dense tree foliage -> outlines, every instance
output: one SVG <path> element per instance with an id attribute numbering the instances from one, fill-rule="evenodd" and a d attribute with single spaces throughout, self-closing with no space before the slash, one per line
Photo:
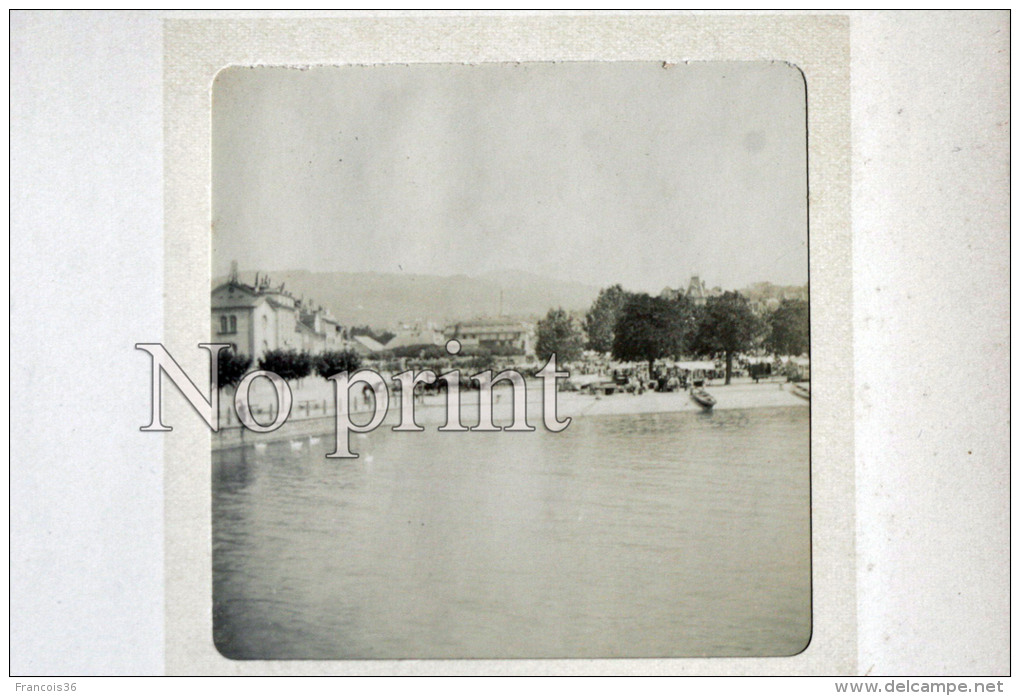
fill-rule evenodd
<path id="1" fill-rule="evenodd" d="M 584 333 L 579 323 L 562 308 L 548 310 L 546 317 L 538 321 L 535 354 L 540 362 L 546 362 L 552 354 L 556 354 L 558 363 L 562 364 L 580 359 L 582 355 L 585 341 Z"/>
<path id="2" fill-rule="evenodd" d="M 587 335 L 587 347 L 591 350 L 602 352 L 609 352 L 613 349 L 614 331 L 619 316 L 630 295 L 618 284 L 602 289 L 586 315 L 584 323 L 584 328 Z"/>
<path id="3" fill-rule="evenodd" d="M 449 357 L 445 347 L 432 344 L 417 344 L 394 348 L 391 352 L 394 357 L 401 358 L 437 359 Z"/>
<path id="4" fill-rule="evenodd" d="M 346 350 L 342 351 L 328 351 L 318 356 L 315 360 L 315 369 L 318 375 L 326 379 L 336 374 L 344 372 L 355 372 L 361 365 L 361 358 L 357 353 L 351 350 Z"/>
<path id="5" fill-rule="evenodd" d="M 225 387 L 232 387 L 236 386 L 247 372 L 252 362 L 251 358 L 243 354 L 238 354 L 229 349 L 219 350 L 217 358 L 218 362 L 217 375 L 218 373 L 218 387 L 221 389 Z"/>
<path id="6" fill-rule="evenodd" d="M 778 308 L 768 317 L 769 331 L 766 345 L 775 355 L 801 355 L 809 351 L 809 318 L 808 303 L 803 300 L 791 299 L 782 301 Z"/>
<path id="7" fill-rule="evenodd" d="M 651 375 L 655 359 L 678 357 L 685 352 L 694 326 L 694 309 L 684 297 L 672 300 L 641 294 L 630 295 L 615 324 L 612 352 L 614 358 L 623 361 L 648 361 Z"/>
<path id="8" fill-rule="evenodd" d="M 487 370 L 494 369 L 496 365 L 496 356 L 493 351 L 483 346 L 468 346 L 463 349 L 460 354 L 463 360 L 466 360 L 465 366 L 471 370 Z"/>
<path id="9" fill-rule="evenodd" d="M 730 384 L 733 358 L 739 352 L 747 351 L 753 348 L 756 335 L 760 332 L 760 321 L 753 312 L 748 300 L 738 292 L 728 291 L 721 295 L 710 297 L 699 312 L 697 331 L 691 346 L 693 352 L 710 356 L 725 356 L 726 372 L 725 383 Z"/>
<path id="10" fill-rule="evenodd" d="M 278 349 L 266 352 L 258 361 L 259 369 L 274 372 L 286 381 L 295 380 L 305 378 L 311 373 L 313 365 L 313 357 L 306 352 L 299 352 L 293 349 L 287 350 Z"/>

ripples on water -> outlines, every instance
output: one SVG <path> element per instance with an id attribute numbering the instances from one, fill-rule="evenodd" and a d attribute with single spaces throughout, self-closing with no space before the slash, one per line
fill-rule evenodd
<path id="1" fill-rule="evenodd" d="M 805 647 L 810 635 L 809 436 L 807 408 L 577 418 L 565 432 L 503 433 L 396 433 L 382 429 L 351 441 L 359 460 L 326 459 L 330 436 L 294 451 L 288 442 L 272 443 L 262 452 L 251 447 L 213 453 L 214 629 L 217 647 L 229 658 L 254 659 L 763 656 L 795 654 Z"/>

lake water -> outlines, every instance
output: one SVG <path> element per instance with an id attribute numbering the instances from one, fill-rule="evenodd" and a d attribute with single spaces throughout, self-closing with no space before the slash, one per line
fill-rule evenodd
<path id="1" fill-rule="evenodd" d="M 433 426 L 420 433 L 396 433 L 384 428 L 352 441 L 357 460 L 326 459 L 331 436 L 295 449 L 286 441 L 213 453 L 214 629 L 217 648 L 229 658 L 261 659 L 767 656 L 796 654 L 806 646 L 810 635 L 809 419 L 807 407 L 576 418 L 563 433 L 439 433 Z"/>

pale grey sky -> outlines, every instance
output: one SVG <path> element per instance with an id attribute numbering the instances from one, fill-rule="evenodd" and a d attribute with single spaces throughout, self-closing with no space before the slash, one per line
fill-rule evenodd
<path id="1" fill-rule="evenodd" d="M 308 69 L 233 68 L 222 71 L 215 82 L 213 114 L 213 273 L 224 275 L 235 258 L 243 269 L 394 272 L 475 275 L 493 270 L 520 269 L 600 286 L 619 282 L 628 289 L 654 291 L 684 283 L 695 272 L 710 284 L 735 289 L 760 280 L 793 285 L 807 282 L 807 224 L 805 86 L 799 70 L 783 63 L 701 63 L 672 65 L 632 62 L 320 67 Z"/>

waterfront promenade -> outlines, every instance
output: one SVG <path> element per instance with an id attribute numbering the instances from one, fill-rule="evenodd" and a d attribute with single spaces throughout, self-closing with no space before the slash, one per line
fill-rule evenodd
<path id="1" fill-rule="evenodd" d="M 233 390 L 225 389 L 221 395 L 220 414 L 220 432 L 212 435 L 212 450 L 224 449 L 253 443 L 333 433 L 336 426 L 331 382 L 309 378 L 293 388 L 293 407 L 287 422 L 274 433 L 259 434 L 242 428 L 233 412 Z M 570 418 L 702 411 L 701 407 L 691 400 L 690 392 L 645 392 L 641 394 L 618 393 L 607 396 L 596 396 L 588 393 L 562 391 L 557 394 L 557 414 L 560 420 Z M 790 407 L 808 408 L 808 401 L 792 393 L 793 384 L 781 381 L 763 381 L 759 383 L 745 378 L 734 380 L 731 385 L 712 385 L 706 388 L 718 400 L 714 410 Z M 430 394 L 415 401 L 415 421 L 425 428 L 434 429 L 447 422 L 446 395 Z M 251 392 L 251 403 L 256 419 L 269 423 L 276 401 L 266 384 L 256 383 Z M 509 425 L 513 411 L 512 389 L 501 382 L 494 389 L 494 422 L 498 425 Z M 527 421 L 533 427 L 542 428 L 542 381 L 529 379 L 527 394 Z M 469 427 L 478 422 L 478 390 L 460 393 L 463 425 Z M 391 385 L 388 414 L 381 427 L 391 427 L 399 422 L 400 396 Z M 354 422 L 365 423 L 371 418 L 371 409 L 358 397 L 353 397 L 352 414 Z"/>

